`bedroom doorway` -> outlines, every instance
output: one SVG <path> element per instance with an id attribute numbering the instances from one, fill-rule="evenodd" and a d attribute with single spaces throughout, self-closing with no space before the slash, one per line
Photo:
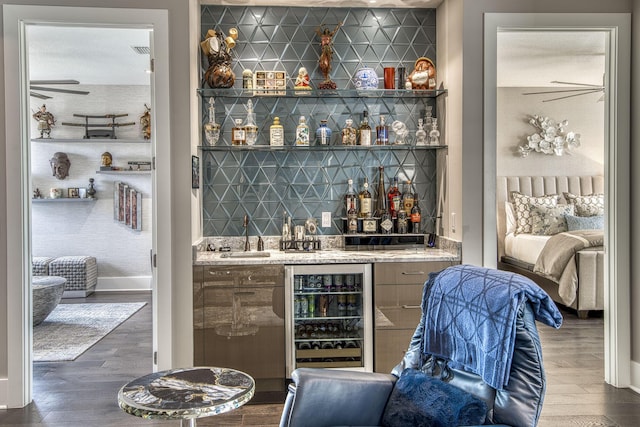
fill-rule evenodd
<path id="1" fill-rule="evenodd" d="M 630 65 L 628 54 L 630 50 L 630 20 L 627 14 L 601 14 L 596 16 L 587 14 L 486 14 L 485 19 L 485 177 L 499 177 L 498 166 L 498 101 L 500 97 L 497 84 L 498 68 L 498 39 L 502 32 L 531 32 L 535 34 L 543 32 L 597 32 L 604 33 L 605 42 L 603 78 L 592 83 L 597 86 L 602 82 L 602 94 L 596 95 L 594 102 L 598 102 L 603 93 L 601 116 L 604 122 L 603 139 L 604 143 L 602 167 L 604 178 L 605 208 L 604 235 L 606 251 L 604 255 L 604 350 L 604 381 L 618 387 L 627 387 L 630 383 L 629 266 L 629 236 L 620 230 L 628 230 L 629 212 L 623 201 L 629 190 L 628 178 L 629 134 L 629 101 Z M 486 191 L 485 206 L 485 230 L 487 236 L 496 235 L 496 219 L 498 215 L 497 191 L 496 180 L 490 179 L 485 184 Z M 524 127 L 517 138 L 511 140 L 513 155 L 519 154 L 520 147 L 536 129 L 525 127 L 530 123 L 522 118 Z M 485 239 L 486 252 L 488 265 L 497 263 L 497 239 Z M 521 167 L 516 175 L 559 175 L 539 168 L 525 172 Z M 555 110 L 563 100 L 540 102 L 554 114 L 562 115 L 563 109 Z M 570 157 L 535 154 L 561 163 Z M 562 80 L 582 83 L 578 78 L 587 73 L 574 66 L 578 70 L 574 78 Z M 567 117 L 550 117 L 561 122 Z M 542 112 L 531 111 L 526 113 L 549 115 Z M 562 165 L 562 175 L 570 175 Z M 518 159 L 525 162 L 530 158 Z M 583 160 L 582 166 L 588 166 Z M 579 152 L 584 146 L 574 151 Z"/>

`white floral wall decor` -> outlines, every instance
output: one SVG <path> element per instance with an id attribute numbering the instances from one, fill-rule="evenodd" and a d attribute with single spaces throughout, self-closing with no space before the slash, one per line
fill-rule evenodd
<path id="1" fill-rule="evenodd" d="M 571 154 L 570 150 L 571 148 L 580 146 L 580 134 L 571 131 L 567 131 L 568 121 L 564 120 L 559 122 L 544 116 L 533 115 L 528 122 L 539 131 L 531 135 L 527 136 L 527 143 L 518 147 L 518 150 L 521 157 L 526 157 L 533 151 L 544 154 L 560 156 L 567 154 Z"/>

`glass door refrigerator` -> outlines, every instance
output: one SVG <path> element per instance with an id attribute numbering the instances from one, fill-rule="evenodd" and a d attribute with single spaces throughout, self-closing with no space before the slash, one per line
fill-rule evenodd
<path id="1" fill-rule="evenodd" d="M 326 264 L 324 265 L 293 265 L 285 266 L 285 294 L 286 364 L 288 379 L 297 367 L 314 367 L 373 371 L 373 354 L 372 291 L 371 264 Z"/>

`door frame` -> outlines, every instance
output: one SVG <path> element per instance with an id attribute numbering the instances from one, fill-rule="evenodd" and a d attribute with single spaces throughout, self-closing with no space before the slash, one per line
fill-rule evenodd
<path id="1" fill-rule="evenodd" d="M 605 221 L 605 286 L 604 341 L 605 357 L 604 380 L 615 387 L 629 387 L 631 382 L 630 267 L 630 210 L 628 202 L 630 193 L 629 177 L 630 171 L 630 96 L 631 14 L 531 13 L 487 13 L 484 20 L 484 177 L 496 177 L 496 134 L 497 104 L 496 95 L 497 31 L 519 30 L 604 31 L 607 35 L 605 98 L 605 201 L 607 214 Z M 485 238 L 483 242 L 484 265 L 495 266 L 497 262 L 496 219 L 496 181 L 488 179 L 483 185 L 485 191 L 483 225 Z"/>
<path id="2" fill-rule="evenodd" d="M 163 260 L 171 257 L 171 233 L 158 233 L 157 230 L 171 230 L 171 210 L 157 208 L 169 206 L 171 200 L 170 157 L 169 53 L 168 10 L 146 9 L 3 5 L 5 96 L 5 123 L 19 123 L 19 126 L 5 126 L 7 188 L 17 189 L 7 195 L 7 242 L 14 242 L 14 250 L 7 253 L 7 325 L 13 325 L 7 329 L 7 380 L 1 386 L 0 395 L 6 395 L 8 407 L 23 407 L 32 400 L 32 376 L 31 285 L 30 210 L 31 196 L 28 131 L 30 119 L 28 96 L 25 37 L 25 26 L 32 23 L 58 25 L 84 25 L 144 28 L 152 29 L 154 69 L 151 80 L 152 134 L 151 148 L 156 167 L 152 172 L 152 249 L 154 254 L 161 252 Z M 153 323 L 153 351 L 166 355 L 163 365 L 171 365 L 172 334 L 158 334 L 158 330 L 171 330 L 171 262 L 159 262 L 152 273 Z M 154 370 L 159 365 L 154 357 Z M 157 316 L 158 311 L 163 313 L 162 317 Z M 160 193 L 156 188 L 164 188 Z M 166 173 L 157 173 L 158 169 Z"/>

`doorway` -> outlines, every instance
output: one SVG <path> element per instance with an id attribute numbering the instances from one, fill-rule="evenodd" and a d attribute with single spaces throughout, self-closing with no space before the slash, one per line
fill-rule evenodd
<path id="1" fill-rule="evenodd" d="M 6 123 L 19 123 L 20 126 L 6 126 L 6 141 L 19 141 L 7 152 L 8 184 L 16 189 L 15 194 L 7 197 L 8 202 L 16 207 L 8 210 L 8 224 L 16 224 L 7 237 L 9 241 L 16 242 L 16 250 L 7 255 L 7 279 L 9 283 L 22 283 L 22 286 L 8 287 L 7 299 L 16 303 L 8 304 L 7 321 L 15 327 L 8 328 L 8 378 L 7 385 L 9 407 L 21 407 L 30 402 L 32 393 L 31 347 L 32 343 L 31 320 L 30 260 L 32 255 L 31 240 L 31 188 L 29 176 L 29 136 L 28 127 L 32 119 L 29 111 L 26 45 L 26 26 L 31 24 L 103 26 L 153 29 L 150 46 L 152 55 L 156 62 L 151 79 L 151 104 L 152 112 L 151 129 L 153 137 L 151 145 L 151 156 L 156 165 L 166 167 L 168 161 L 170 127 L 167 119 L 169 110 L 168 95 L 169 90 L 168 69 L 168 14 L 166 10 L 48 7 L 3 5 L 5 47 L 5 105 L 20 105 L 20 108 L 4 110 Z M 171 323 L 171 315 L 163 316 L 158 326 L 158 310 L 167 309 L 170 280 L 158 274 L 164 267 L 151 268 L 153 299 L 153 352 L 160 348 L 170 348 L 170 339 L 159 336 L 156 330 Z M 158 177 L 155 169 L 151 171 L 152 229 L 152 254 L 157 253 L 158 244 L 157 229 L 170 229 L 170 217 L 157 210 L 158 204 L 167 205 L 172 193 L 168 190 L 157 196 L 156 187 L 168 186 L 168 177 Z M 154 359 L 154 368 L 158 365 Z"/>
<path id="2" fill-rule="evenodd" d="M 493 159 L 485 163 L 485 176 L 497 176 L 495 156 L 497 131 L 496 94 L 497 35 L 499 31 L 518 30 L 527 31 L 540 30 L 559 31 L 603 31 L 606 35 L 605 79 L 604 85 L 608 90 L 604 106 L 605 124 L 605 158 L 604 165 L 607 219 L 605 223 L 605 245 L 607 249 L 605 256 L 605 381 L 617 387 L 627 387 L 630 382 L 629 265 L 629 237 L 624 230 L 629 226 L 629 212 L 623 201 L 629 190 L 628 182 L 629 166 L 626 160 L 629 155 L 629 96 L 630 66 L 629 59 L 625 52 L 630 52 L 630 20 L 628 15 L 602 14 L 595 16 L 587 14 L 486 14 L 485 19 L 485 112 L 484 124 L 485 159 Z M 484 230 L 486 236 L 496 236 L 496 192 L 495 181 L 485 182 Z M 496 238 L 486 238 L 484 242 L 485 253 L 494 255 L 498 252 Z M 495 265 L 496 260 L 488 261 Z"/>

